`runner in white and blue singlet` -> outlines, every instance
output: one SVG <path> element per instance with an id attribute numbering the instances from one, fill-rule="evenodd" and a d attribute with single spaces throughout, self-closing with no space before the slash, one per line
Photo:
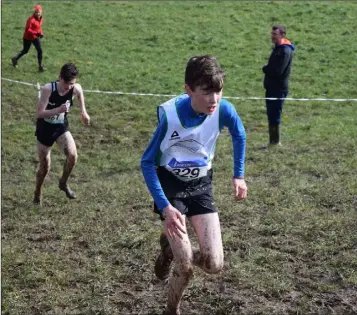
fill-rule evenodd
<path id="1" fill-rule="evenodd" d="M 233 175 L 234 195 L 237 200 L 247 198 L 247 189 L 244 177 L 244 169 L 246 136 L 243 124 L 234 107 L 230 102 L 221 98 L 223 86 L 224 72 L 219 67 L 214 56 L 199 56 L 190 59 L 186 68 L 185 83 L 186 93 L 170 100 L 158 107 L 158 116 L 159 122 L 155 133 L 142 157 L 141 166 L 146 183 L 154 200 L 154 210 L 164 220 L 165 232 L 160 237 L 161 251 L 156 261 L 155 272 L 158 278 L 163 280 L 169 277 L 171 261 L 175 259 L 175 270 L 169 280 L 169 296 L 167 306 L 164 314 L 179 314 L 179 307 L 182 295 L 192 274 L 191 269 L 195 265 L 210 273 L 219 272 L 223 265 L 223 251 L 218 213 L 213 201 L 212 190 L 212 164 L 217 139 L 223 128 L 227 127 L 232 138 L 234 158 L 234 168 Z M 201 251 L 192 249 L 186 232 L 185 219 L 183 215 L 187 216 L 194 228 L 199 240 Z"/>

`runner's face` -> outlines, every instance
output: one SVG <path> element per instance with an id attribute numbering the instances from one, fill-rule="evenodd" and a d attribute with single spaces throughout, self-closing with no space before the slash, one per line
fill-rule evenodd
<path id="1" fill-rule="evenodd" d="M 208 91 L 201 87 L 196 87 L 196 88 L 193 92 L 187 84 L 185 84 L 185 88 L 187 93 L 191 98 L 191 105 L 195 112 L 204 114 L 208 115 L 212 115 L 216 109 L 219 103 L 222 96 L 222 90 L 218 92 Z"/>
<path id="2" fill-rule="evenodd" d="M 65 93 L 72 89 L 73 89 L 74 85 L 76 82 L 76 78 L 73 79 L 69 81 L 68 82 L 61 78 L 60 79 L 60 84 L 62 88 L 62 92 Z"/>

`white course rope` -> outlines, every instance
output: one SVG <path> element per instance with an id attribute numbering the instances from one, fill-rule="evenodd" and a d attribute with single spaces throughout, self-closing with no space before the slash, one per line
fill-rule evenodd
<path id="1" fill-rule="evenodd" d="M 224 96 L 225 99 L 246 100 L 276 100 L 299 101 L 324 101 L 343 102 L 347 102 L 351 101 L 353 102 L 357 102 L 357 99 L 337 98 L 333 99 L 329 98 L 276 98 L 254 97 L 244 97 L 228 96 Z M 146 96 L 161 97 L 174 97 L 178 95 L 172 94 L 162 94 L 144 93 L 132 92 L 112 91 L 90 90 L 83 90 L 84 92 L 89 93 L 107 94 L 120 95 Z M 38 97 L 40 97 L 40 89 L 41 87 L 39 83 L 35 84 L 10 79 L 6 78 L 1 78 L 2 80 L 29 86 L 33 86 L 37 87 L 38 91 Z"/>
<path id="2" fill-rule="evenodd" d="M 3 80 L 7 81 L 21 84 L 29 86 L 36 86 L 36 84 L 29 83 L 15 80 L 13 80 L 5 78 L 0 78 Z"/>
<path id="3" fill-rule="evenodd" d="M 41 96 L 41 87 L 39 82 L 37 82 L 38 97 L 39 100 Z"/>

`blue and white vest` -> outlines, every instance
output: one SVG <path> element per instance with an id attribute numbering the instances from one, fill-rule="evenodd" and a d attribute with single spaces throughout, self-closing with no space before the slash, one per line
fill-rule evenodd
<path id="1" fill-rule="evenodd" d="M 167 131 L 165 136 L 160 145 L 160 149 L 162 153 L 160 158 L 159 165 L 164 167 L 182 181 L 188 181 L 202 177 L 207 176 L 207 171 L 211 169 L 213 160 L 216 142 L 220 132 L 219 127 L 219 105 L 212 115 L 207 115 L 204 121 L 198 126 L 187 128 L 183 126 L 177 113 L 176 104 L 180 97 L 176 97 L 161 105 L 159 109 L 165 112 L 167 119 Z"/>

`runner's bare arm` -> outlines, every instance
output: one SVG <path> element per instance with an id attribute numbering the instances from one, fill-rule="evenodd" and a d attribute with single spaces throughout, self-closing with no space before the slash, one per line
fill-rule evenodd
<path id="1" fill-rule="evenodd" d="M 82 88 L 80 84 L 76 83 L 74 87 L 74 96 L 77 96 L 78 99 L 81 112 L 81 116 L 84 123 L 84 124 L 89 125 L 90 119 L 90 118 L 86 110 L 84 96 Z"/>

